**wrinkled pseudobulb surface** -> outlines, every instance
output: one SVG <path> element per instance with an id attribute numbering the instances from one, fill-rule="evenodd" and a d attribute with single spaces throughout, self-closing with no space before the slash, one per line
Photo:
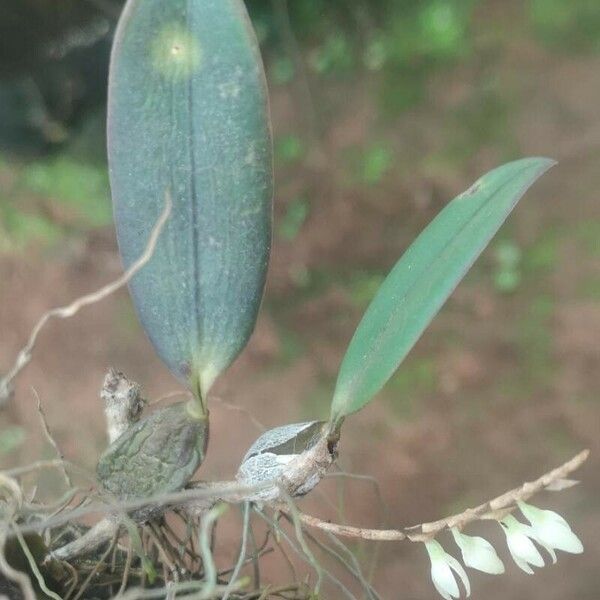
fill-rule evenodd
<path id="1" fill-rule="evenodd" d="M 126 431 L 112 444 L 107 448 L 100 458 L 97 467 L 97 477 L 103 488 L 108 492 L 121 500 L 145 498 L 179 490 L 189 481 L 204 459 L 208 434 L 208 418 L 196 418 L 189 410 L 189 402 L 180 402 L 158 410 L 136 423 Z"/>

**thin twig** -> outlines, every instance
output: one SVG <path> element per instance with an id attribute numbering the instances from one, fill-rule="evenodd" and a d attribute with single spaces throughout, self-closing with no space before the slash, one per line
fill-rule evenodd
<path id="1" fill-rule="evenodd" d="M 13 528 L 14 531 L 21 548 L 28 562 L 30 568 L 36 579 L 41 590 L 50 598 L 54 600 L 63 600 L 60 596 L 48 588 L 44 578 L 37 565 L 36 561 L 23 536 L 17 528 Z"/>
<path id="2" fill-rule="evenodd" d="M 83 597 L 84 593 L 89 586 L 93 578 L 94 578 L 106 561 L 106 560 L 112 551 L 114 544 L 116 544 L 117 538 L 116 533 L 113 538 L 106 551 L 102 555 L 100 559 L 96 564 L 82 584 L 82 585 L 78 592 L 74 597 L 73 600 L 78 600 Z"/>
<path id="3" fill-rule="evenodd" d="M 23 368 L 28 365 L 31 360 L 33 351 L 40 333 L 47 323 L 54 318 L 65 319 L 72 317 L 85 307 L 101 301 L 129 283 L 132 278 L 149 262 L 153 255 L 157 245 L 159 237 L 171 213 L 172 204 L 171 195 L 168 191 L 165 195 L 165 207 L 150 235 L 146 248 L 140 257 L 117 279 L 98 290 L 77 299 L 68 305 L 47 311 L 40 319 L 34 327 L 25 346 L 19 353 L 15 363 L 6 376 L 0 380 L 0 401 L 8 399 L 11 394 L 13 381 Z"/>
<path id="4" fill-rule="evenodd" d="M 61 462 L 61 467 L 60 469 L 68 489 L 72 489 L 73 487 L 72 481 L 64 465 L 64 455 L 58 444 L 52 434 L 44 411 L 42 405 L 41 399 L 36 389 L 32 387 L 32 392 L 37 402 L 37 409 L 45 436 L 55 451 L 57 457 Z"/>
<path id="5" fill-rule="evenodd" d="M 249 516 L 250 512 L 249 508 L 251 503 L 245 501 L 243 508 L 243 521 L 242 538 L 239 556 L 234 569 L 230 580 L 223 597 L 223 600 L 228 600 L 234 585 L 238 578 L 245 561 L 250 520 Z"/>
<path id="6" fill-rule="evenodd" d="M 146 529 L 146 531 L 162 558 L 162 564 L 168 568 L 176 584 L 179 580 L 179 574 L 174 561 L 168 550 L 160 539 L 159 532 L 156 531 L 156 527 L 151 522 Z M 168 579 L 165 575 L 164 579 L 168 581 Z"/>
<path id="7" fill-rule="evenodd" d="M 72 578 L 72 582 L 65 593 L 64 600 L 69 600 L 74 592 L 78 584 L 79 580 L 79 575 L 77 569 L 68 563 L 61 563 L 71 574 Z"/>
<path id="8" fill-rule="evenodd" d="M 227 410 L 239 412 L 245 415 L 260 432 L 265 432 L 267 429 L 250 411 L 236 404 L 228 402 L 219 397 L 214 396 L 210 399 L 214 402 L 217 402 Z"/>
<path id="9" fill-rule="evenodd" d="M 372 585 L 370 581 L 366 579 L 362 572 L 360 565 L 354 553 L 340 540 L 333 534 L 329 533 L 328 536 L 332 541 L 336 545 L 344 552 L 347 554 L 349 560 L 355 569 L 348 569 L 352 572 L 355 572 L 357 578 L 371 600 L 381 600 L 381 598 Z M 347 565 L 347 562 L 342 563 Z"/>
<path id="10" fill-rule="evenodd" d="M 213 508 L 206 513 L 202 521 L 199 542 L 200 551 L 202 558 L 205 576 L 205 586 L 202 591 L 202 598 L 211 598 L 214 594 L 217 584 L 217 572 L 212 553 L 210 539 L 213 526 L 227 508 L 224 503 Z"/>
<path id="11" fill-rule="evenodd" d="M 295 565 L 291 559 L 283 546 L 281 542 L 279 533 L 279 529 L 273 529 L 273 539 L 285 561 L 288 568 L 293 581 L 295 584 L 299 584 L 299 580 Z"/>
<path id="12" fill-rule="evenodd" d="M 262 552 L 266 549 L 271 531 L 268 529 L 262 549 L 258 549 L 257 542 L 252 523 L 250 523 L 249 533 L 253 551 L 252 556 L 253 573 L 254 583 L 254 588 L 258 590 L 261 586 L 260 582 L 261 578 L 260 569 L 260 559 Z"/>
<path id="13" fill-rule="evenodd" d="M 135 512 L 140 509 L 151 507 L 158 513 L 164 512 L 172 506 L 186 507 L 211 506 L 220 501 L 226 502 L 230 504 L 240 504 L 246 501 L 253 501 L 260 492 L 272 484 L 268 483 L 254 486 L 241 485 L 236 482 L 219 482 L 166 494 L 158 494 L 152 497 L 116 502 L 97 503 L 91 504 L 83 508 L 67 511 L 52 518 L 22 526 L 21 531 L 25 533 L 42 531 L 45 529 L 57 527 L 91 514 L 121 514 Z"/>
<path id="14" fill-rule="evenodd" d="M 366 482 L 371 484 L 378 500 L 383 517 L 380 521 L 379 527 L 387 529 L 389 520 L 389 509 L 384 499 L 379 481 L 374 477 L 370 475 L 349 473 L 340 468 L 341 470 L 337 472 L 333 472 L 325 475 L 325 477 L 340 478 L 344 480 L 349 479 Z M 368 579 L 369 583 L 373 580 L 381 549 L 381 543 L 377 542 L 372 546 L 370 553 L 370 561 Z"/>
<path id="15" fill-rule="evenodd" d="M 315 584 L 315 593 L 318 597 L 321 588 L 323 576 L 323 570 L 311 550 L 304 537 L 303 531 L 300 523 L 299 512 L 295 505 L 293 500 L 281 486 L 280 491 L 286 502 L 289 511 L 292 513 L 293 525 L 297 539 L 303 551 L 314 569 L 317 576 L 317 580 Z"/>
<path id="16" fill-rule="evenodd" d="M 0 533 L 0 572 L 8 580 L 18 585 L 23 596 L 24 600 L 36 600 L 36 595 L 33 589 L 30 579 L 28 575 L 13 568 L 8 562 L 5 555 L 6 533 L 4 529 Z"/>
<path id="17" fill-rule="evenodd" d="M 262 511 L 255 507 L 255 512 L 276 531 L 281 535 L 296 554 L 305 562 L 311 566 L 313 565 L 301 547 L 295 543 L 293 539 L 279 526 L 277 522 L 269 517 Z M 320 567 L 324 575 L 333 583 L 351 600 L 356 600 L 355 596 L 348 589 L 340 580 L 327 570 Z"/>
<path id="18" fill-rule="evenodd" d="M 196 591 L 204 585 L 202 581 L 192 581 L 188 582 L 182 582 L 178 584 L 173 584 L 167 588 L 166 586 L 159 589 L 153 589 L 135 588 L 127 591 L 121 598 L 121 600 L 148 600 L 155 599 L 164 600 L 168 592 L 174 589 L 176 593 L 190 591 Z M 207 596 L 203 596 L 204 590 L 199 595 L 195 594 L 191 596 L 177 596 L 180 598 L 190 600 L 193 598 L 196 600 L 203 597 L 207 600 L 220 597 L 226 586 L 217 585 L 211 593 Z"/>
<path id="19" fill-rule="evenodd" d="M 335 550 L 326 544 L 319 540 L 314 536 L 308 532 L 306 532 L 307 538 L 324 552 L 335 559 L 337 561 L 351 574 L 359 581 L 370 600 L 374 600 L 373 596 L 371 593 L 371 587 L 366 581 L 363 585 L 364 578 L 356 560 L 352 554 L 356 568 Z M 292 522 L 291 518 L 286 515 L 286 519 L 290 522 Z"/>
<path id="20" fill-rule="evenodd" d="M 127 551 L 126 560 L 123 573 L 121 584 L 118 592 L 117 593 L 116 598 L 120 598 L 123 594 L 127 586 L 129 574 L 131 568 L 132 558 L 133 553 L 132 544 L 131 540 L 129 540 Z"/>

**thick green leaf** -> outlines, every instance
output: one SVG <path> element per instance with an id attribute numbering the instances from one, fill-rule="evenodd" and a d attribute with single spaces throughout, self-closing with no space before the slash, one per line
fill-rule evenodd
<path id="1" fill-rule="evenodd" d="M 266 85 L 258 47 L 242 0 L 128 0 L 117 31 L 111 64 L 108 129 L 110 173 L 118 240 L 125 267 L 139 257 L 164 206 L 166 192 L 173 198 L 173 209 L 153 257 L 131 283 L 131 293 L 142 324 L 162 359 L 176 375 L 205 394 L 219 373 L 228 367 L 245 345 L 253 329 L 263 293 L 271 239 L 272 185 L 272 146 Z"/>
<path id="2" fill-rule="evenodd" d="M 396 265 L 381 286 L 358 327 L 342 362 L 333 399 L 331 421 L 338 425 L 344 417 L 364 407 L 389 379 L 449 296 L 497 231 L 526 190 L 552 165 L 553 161 L 543 158 L 528 158 L 504 165 L 486 174 L 470 188 L 447 205 L 420 235 Z"/>

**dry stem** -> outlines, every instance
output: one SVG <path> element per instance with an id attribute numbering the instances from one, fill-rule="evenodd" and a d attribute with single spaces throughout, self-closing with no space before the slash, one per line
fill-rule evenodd
<path id="1" fill-rule="evenodd" d="M 467 509 L 461 513 L 433 522 L 425 523 L 402 529 L 371 529 L 347 526 L 328 522 L 303 513 L 297 513 L 297 517 L 305 525 L 340 536 L 375 541 L 398 541 L 407 540 L 415 542 L 421 542 L 430 540 L 443 530 L 455 527 L 461 529 L 471 522 L 490 519 L 495 520 L 501 519 L 515 508 L 517 501 L 525 501 L 546 488 L 552 489 L 553 485 L 567 478 L 570 474 L 579 468 L 587 459 L 590 451 L 586 449 L 559 467 L 543 475 L 532 482 L 528 482 L 474 508 Z M 279 509 L 283 512 L 289 512 L 288 506 L 280 505 Z"/>

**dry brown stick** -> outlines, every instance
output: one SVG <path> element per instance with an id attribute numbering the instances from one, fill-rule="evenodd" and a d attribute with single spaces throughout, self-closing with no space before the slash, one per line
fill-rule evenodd
<path id="1" fill-rule="evenodd" d="M 52 309 L 46 312 L 35 325 L 31 332 L 27 343 L 19 353 L 13 366 L 4 378 L 0 380 L 0 401 L 6 400 L 10 397 L 12 390 L 12 382 L 22 369 L 29 364 L 39 335 L 47 323 L 54 318 L 65 319 L 72 317 L 85 307 L 101 301 L 129 283 L 132 278 L 149 262 L 155 250 L 160 235 L 170 215 L 172 204 L 171 195 L 167 192 L 165 196 L 165 207 L 150 235 L 146 248 L 140 257 L 118 278 L 95 292 L 82 296 L 68 305 Z"/>
<path id="2" fill-rule="evenodd" d="M 58 459 L 63 463 L 60 469 L 68 489 L 72 489 L 73 487 L 72 481 L 68 473 L 64 464 L 64 455 L 58 444 L 52 434 L 44 411 L 42 406 L 41 399 L 36 389 L 32 387 L 32 392 L 37 402 L 37 409 L 45 436 L 55 451 Z"/>
<path id="3" fill-rule="evenodd" d="M 407 540 L 415 542 L 428 541 L 441 531 L 455 527 L 461 529 L 468 524 L 477 520 L 492 519 L 500 519 L 513 510 L 518 500 L 524 501 L 551 485 L 566 478 L 586 461 L 589 455 L 589 450 L 585 450 L 574 457 L 559 467 L 543 475 L 534 481 L 525 483 L 518 487 L 474 508 L 468 509 L 458 514 L 436 521 L 422 524 L 402 529 L 393 529 L 383 530 L 354 527 L 327 522 L 313 516 L 298 512 L 296 516 L 302 524 L 344 537 L 367 540 L 380 541 L 398 541 Z M 289 512 L 289 507 L 283 505 L 278 508 L 284 512 Z"/>

